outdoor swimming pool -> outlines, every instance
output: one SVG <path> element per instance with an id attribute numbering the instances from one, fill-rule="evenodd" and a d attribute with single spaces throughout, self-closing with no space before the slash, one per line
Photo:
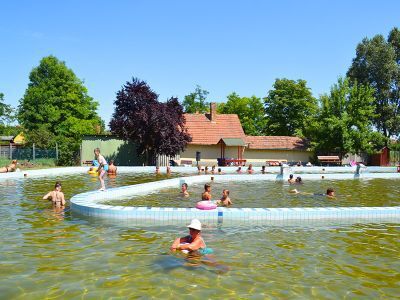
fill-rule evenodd
<path id="1" fill-rule="evenodd" d="M 0 284 L 1 298 L 57 299 L 82 298 L 87 299 L 117 297 L 142 296 L 163 298 L 191 296 L 195 298 L 274 298 L 323 298 L 327 299 L 364 297 L 371 298 L 396 298 L 400 292 L 400 264 L 399 259 L 400 223 L 369 223 L 333 226 L 244 226 L 232 224 L 205 228 L 204 235 L 207 245 L 215 250 L 215 264 L 209 264 L 170 254 L 169 247 L 174 237 L 186 235 L 186 228 L 169 225 L 149 224 L 145 226 L 110 223 L 100 218 L 80 216 L 70 212 L 56 213 L 47 202 L 40 198 L 53 187 L 55 180 L 61 180 L 67 200 L 73 195 L 98 188 L 99 184 L 95 178 L 85 174 L 38 178 L 12 179 L 1 181 L 0 188 L 1 201 L 0 206 L 1 245 L 0 254 Z M 306 182 L 299 189 L 311 192 L 322 192 L 327 185 L 335 187 L 339 195 L 338 201 L 347 206 L 390 206 L 399 205 L 397 179 L 361 179 L 363 180 L 321 181 Z M 248 182 L 244 184 L 228 183 L 235 205 L 261 204 L 266 207 L 327 205 L 326 199 L 288 194 L 289 185 L 281 182 Z M 113 179 L 107 179 L 107 185 L 116 187 L 163 179 L 151 174 L 122 174 Z M 162 203 L 165 195 L 173 194 L 167 201 L 182 201 L 174 196 L 179 191 L 177 187 L 147 196 L 132 198 L 126 201 L 153 201 Z M 203 184 L 190 186 L 191 198 L 183 201 L 195 202 Z M 213 186 L 214 194 L 218 196 L 225 184 L 216 182 Z M 258 198 L 257 193 L 263 193 L 263 198 Z"/>

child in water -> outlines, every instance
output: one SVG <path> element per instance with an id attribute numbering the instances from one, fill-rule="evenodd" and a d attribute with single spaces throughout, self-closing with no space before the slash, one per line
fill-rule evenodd
<path id="1" fill-rule="evenodd" d="M 205 184 L 204 189 L 205 190 L 202 194 L 202 198 L 203 202 L 205 200 L 211 200 L 211 185 L 209 184 Z"/>
<path id="2" fill-rule="evenodd" d="M 220 205 L 228 207 L 229 206 L 233 204 L 230 198 L 229 197 L 229 192 L 230 194 L 229 190 L 225 189 L 224 189 L 222 193 L 222 198 L 215 203 L 218 205 Z"/>
<path id="3" fill-rule="evenodd" d="M 56 182 L 54 190 L 46 194 L 43 198 L 43 200 L 51 200 L 54 206 L 61 207 L 61 206 L 65 206 L 65 200 L 63 192 L 61 190 L 61 184 L 60 182 Z"/>

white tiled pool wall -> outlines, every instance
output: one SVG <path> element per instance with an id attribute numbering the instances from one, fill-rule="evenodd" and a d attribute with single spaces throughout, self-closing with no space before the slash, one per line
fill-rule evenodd
<path id="1" fill-rule="evenodd" d="M 88 216 L 126 220 L 142 221 L 147 224 L 153 222 L 167 224 L 186 223 L 192 219 L 197 218 L 207 225 L 226 224 L 233 222 L 237 224 L 271 224 L 279 222 L 308 224 L 323 221 L 335 220 L 340 221 L 349 221 L 353 223 L 369 221 L 380 222 L 395 222 L 400 220 L 400 207 L 332 207 L 288 208 L 219 208 L 209 211 L 192 208 L 150 207 L 132 207 L 103 205 L 104 201 L 123 199 L 129 197 L 154 193 L 162 189 L 171 188 L 179 189 L 182 183 L 186 182 L 189 186 L 193 184 L 202 184 L 208 182 L 219 182 L 240 181 L 244 183 L 248 181 L 273 181 L 279 179 L 287 179 L 286 175 L 282 178 L 274 174 L 234 175 L 204 175 L 175 178 L 112 189 L 105 192 L 90 192 L 77 195 L 71 199 L 71 206 L 72 210 Z M 398 173 L 387 174 L 383 173 L 372 173 L 363 175 L 363 178 L 400 178 Z M 325 174 L 325 179 L 355 179 L 354 174 Z M 320 174 L 304 174 L 303 179 L 316 180 L 321 180 Z"/>

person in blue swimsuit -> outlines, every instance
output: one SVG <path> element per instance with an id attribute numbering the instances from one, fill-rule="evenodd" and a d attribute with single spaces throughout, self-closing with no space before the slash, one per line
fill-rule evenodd
<path id="1" fill-rule="evenodd" d="M 214 252 L 211 248 L 207 248 L 205 243 L 201 235 L 202 226 L 200 221 L 197 219 L 193 219 L 187 227 L 189 228 L 189 235 L 187 236 L 175 239 L 171 247 L 171 250 L 174 251 L 178 250 L 190 252 L 198 251 L 202 255 L 210 254 Z"/>

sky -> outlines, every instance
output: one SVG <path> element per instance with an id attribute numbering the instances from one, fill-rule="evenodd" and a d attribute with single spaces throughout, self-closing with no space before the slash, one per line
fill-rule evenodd
<path id="1" fill-rule="evenodd" d="M 344 76 L 354 57 L 357 44 L 365 37 L 372 37 L 377 34 L 387 36 L 392 27 L 400 27 L 400 1 L 341 0 L 277 1 L 240 1 L 230 0 L 174 1 L 156 0 L 128 1 L 75 0 L 63 1 L 9 1 L 2 1 L 0 12 L 0 92 L 5 93 L 5 103 L 17 106 L 28 85 L 30 72 L 44 56 L 53 55 L 66 63 L 84 83 L 89 93 L 99 104 L 98 114 L 108 123 L 114 110 L 115 95 L 125 82 L 137 77 L 147 82 L 163 101 L 174 95 L 181 100 L 199 85 L 209 92 L 208 101 L 224 102 L 228 94 L 235 92 L 242 96 L 266 97 L 276 78 L 301 79 L 306 80 L 315 97 L 328 92 L 339 76 Z"/>

